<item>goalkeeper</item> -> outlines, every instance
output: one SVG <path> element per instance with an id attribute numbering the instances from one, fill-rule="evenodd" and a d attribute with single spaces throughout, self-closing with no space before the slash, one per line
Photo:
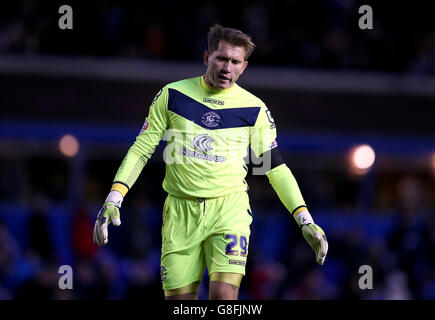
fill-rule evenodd
<path id="1" fill-rule="evenodd" d="M 247 172 L 245 161 L 249 148 L 262 160 L 262 168 L 280 199 L 300 227 L 303 236 L 314 251 L 317 263 L 323 265 L 329 247 L 323 230 L 315 224 L 309 212 L 293 175 L 281 157 L 276 140 L 275 122 L 269 110 L 261 100 L 235 83 L 248 65 L 248 59 L 255 46 L 250 37 L 238 30 L 217 25 L 210 28 L 208 35 L 208 49 L 204 51 L 203 60 L 207 68 L 205 75 L 168 84 L 158 92 L 151 105 L 143 126 L 134 143 L 129 149 L 116 174 L 110 191 L 97 217 L 94 229 L 94 242 L 100 246 L 108 243 L 108 224 L 120 225 L 120 209 L 124 198 L 135 182 L 160 141 L 164 139 L 167 143 L 164 153 L 166 172 L 162 187 L 168 194 L 163 207 L 161 265 L 160 270 L 165 299 L 197 299 L 199 288 L 206 266 L 210 282 L 209 299 L 237 299 L 240 284 L 244 274 L 249 248 L 250 227 L 252 216 L 245 179 Z"/>

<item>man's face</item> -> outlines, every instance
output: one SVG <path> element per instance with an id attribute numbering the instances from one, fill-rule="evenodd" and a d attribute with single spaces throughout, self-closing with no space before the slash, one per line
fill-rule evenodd
<path id="1" fill-rule="evenodd" d="M 235 46 L 225 41 L 220 41 L 218 49 L 212 52 L 211 54 L 207 51 L 204 52 L 204 63 L 207 67 L 205 78 L 207 84 L 216 88 L 225 89 L 230 87 L 234 84 L 245 69 L 249 63 L 245 59 L 245 48 L 241 46 Z"/>

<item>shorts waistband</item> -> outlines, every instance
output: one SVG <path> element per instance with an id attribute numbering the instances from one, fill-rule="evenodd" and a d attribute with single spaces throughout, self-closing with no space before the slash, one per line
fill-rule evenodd
<path id="1" fill-rule="evenodd" d="M 186 200 L 191 200 L 201 202 L 208 200 L 216 199 L 220 198 L 234 194 L 243 193 L 247 192 L 245 191 L 236 191 L 236 192 L 224 194 L 216 197 L 210 197 L 206 198 L 202 197 L 197 197 L 186 195 L 181 196 L 170 194 L 168 193 L 169 196 L 179 199 Z"/>
<path id="2" fill-rule="evenodd" d="M 215 199 L 220 197 L 206 198 L 201 197 L 185 196 L 178 196 L 170 194 L 167 194 L 170 196 L 179 199 L 184 200 L 188 200 L 202 202 L 206 200 Z M 225 196 L 224 194 L 223 196 Z"/>

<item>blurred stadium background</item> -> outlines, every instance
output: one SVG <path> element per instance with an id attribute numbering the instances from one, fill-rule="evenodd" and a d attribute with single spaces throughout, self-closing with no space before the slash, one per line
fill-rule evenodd
<path id="1" fill-rule="evenodd" d="M 109 1 L 24 1 L 0 1 L 0 299 L 163 299 L 159 274 L 161 211 L 165 195 L 161 187 L 164 171 L 161 145 L 126 198 L 121 211 L 122 227 L 110 229 L 110 245 L 98 249 L 92 242 L 92 228 L 97 211 L 105 198 L 120 162 L 141 127 L 153 96 L 167 82 L 203 74 L 202 58 L 207 30 L 215 22 L 241 29 L 251 35 L 257 47 L 239 83 L 263 99 L 270 108 L 277 124 L 279 147 L 295 176 L 315 220 L 327 232 L 330 248 L 325 266 L 317 267 L 312 252 L 264 176 L 248 176 L 254 218 L 247 270 L 240 292 L 240 299 L 435 299 L 435 125 L 435 24 L 429 2 L 334 0 L 311 1 L 295 0 L 271 3 L 264 1 L 199 2 L 192 6 L 180 1 L 148 2 L 140 6 Z M 351 152 L 359 145 L 369 145 L 375 153 L 375 162 L 366 170 L 355 170 Z M 365 4 L 373 6 L 374 30 L 358 29 L 358 7 Z M 64 264 L 72 265 L 74 272 L 74 290 L 60 290 L 58 268 Z M 64 3 L 73 8 L 73 30 L 60 30 L 58 9 Z M 361 290 L 358 286 L 360 265 L 370 265 L 373 269 L 373 290 Z M 199 296 L 207 299 L 207 281 L 206 277 Z M 356 162 L 371 157 L 362 152 Z"/>

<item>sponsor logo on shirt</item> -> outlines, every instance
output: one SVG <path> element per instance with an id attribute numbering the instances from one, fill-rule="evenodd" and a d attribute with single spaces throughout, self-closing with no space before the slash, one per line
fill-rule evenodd
<path id="1" fill-rule="evenodd" d="M 167 269 L 163 266 L 161 266 L 160 269 L 161 280 L 162 282 L 166 280 L 167 278 Z"/>
<path id="2" fill-rule="evenodd" d="M 193 141 L 194 147 L 198 150 L 205 152 L 212 150 L 211 144 L 214 142 L 214 139 L 208 135 L 207 134 L 203 134 L 195 137 Z"/>
<path id="3" fill-rule="evenodd" d="M 271 144 L 270 147 L 270 149 L 272 149 L 278 146 L 278 144 L 275 139 Z"/>
<path id="4" fill-rule="evenodd" d="M 203 98 L 203 102 L 208 103 L 210 103 L 220 105 L 224 105 L 225 102 L 221 100 L 218 100 L 210 98 Z"/>
<path id="5" fill-rule="evenodd" d="M 162 94 L 163 88 L 162 89 L 161 88 L 155 96 L 151 104 L 152 106 L 160 96 Z"/>
<path id="6" fill-rule="evenodd" d="M 275 124 L 275 122 L 269 110 L 267 108 L 266 113 L 266 114 L 268 118 L 268 120 L 270 123 L 271 124 L 270 127 L 272 129 L 276 127 Z"/>
<path id="7" fill-rule="evenodd" d="M 180 149 L 180 153 L 181 155 L 191 157 L 208 161 L 220 162 L 224 162 L 226 160 L 226 156 L 209 155 L 205 153 L 201 152 L 195 151 L 190 150 L 184 147 L 181 147 Z"/>
<path id="8" fill-rule="evenodd" d="M 238 260 L 234 260 L 230 259 L 229 262 L 229 264 L 238 265 L 245 266 L 246 264 L 246 262 L 244 261 Z"/>
<path id="9" fill-rule="evenodd" d="M 139 135 L 142 134 L 146 129 L 147 131 L 148 126 L 148 122 L 146 119 L 142 127 L 142 128 L 139 133 Z"/>
<path id="10" fill-rule="evenodd" d="M 213 150 L 211 144 L 215 141 L 212 137 L 207 134 L 202 134 L 197 136 L 193 140 L 193 144 L 196 150 L 190 150 L 185 147 L 181 147 L 179 151 L 181 155 L 194 158 L 205 160 L 207 161 L 222 162 L 226 161 L 226 157 L 217 155 L 207 154 L 208 151 Z"/>

